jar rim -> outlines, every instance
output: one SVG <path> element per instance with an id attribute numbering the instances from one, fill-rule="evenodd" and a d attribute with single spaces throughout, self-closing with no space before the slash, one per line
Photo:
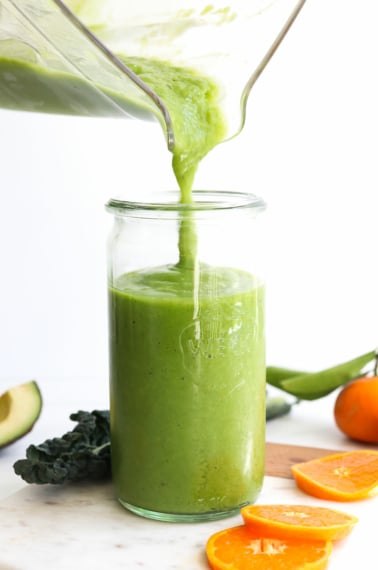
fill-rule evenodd
<path id="1" fill-rule="evenodd" d="M 263 212 L 266 208 L 265 200 L 254 194 L 246 192 L 202 190 L 192 190 L 193 202 L 189 203 L 184 203 L 180 202 L 180 194 L 176 191 L 170 191 L 151 193 L 152 201 L 135 201 L 112 198 L 105 205 L 106 210 L 111 213 L 119 216 L 126 215 L 133 213 L 150 212 L 210 212 L 222 210 L 232 210 L 251 209 L 255 212 Z"/>

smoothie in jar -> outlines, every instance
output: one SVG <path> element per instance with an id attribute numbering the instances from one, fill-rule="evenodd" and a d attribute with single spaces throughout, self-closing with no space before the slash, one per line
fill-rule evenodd
<path id="1" fill-rule="evenodd" d="M 264 469 L 265 381 L 263 310 L 263 289 L 259 282 L 248 274 L 235 269 L 200 266 L 200 288 L 193 294 L 192 271 L 174 265 L 121 275 L 110 292 L 112 413 L 112 440 L 113 474 L 117 495 L 122 503 L 133 510 L 157 518 L 167 519 L 166 513 L 186 515 L 222 516 L 255 499 L 260 489 Z"/>

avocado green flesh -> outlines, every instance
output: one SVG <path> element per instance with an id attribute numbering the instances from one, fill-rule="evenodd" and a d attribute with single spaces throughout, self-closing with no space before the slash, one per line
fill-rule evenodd
<path id="1" fill-rule="evenodd" d="M 39 417 L 42 407 L 42 399 L 40 391 L 36 382 L 32 381 L 14 387 L 5 392 L 0 398 L 0 447 L 4 447 L 18 439 L 30 431 Z"/>

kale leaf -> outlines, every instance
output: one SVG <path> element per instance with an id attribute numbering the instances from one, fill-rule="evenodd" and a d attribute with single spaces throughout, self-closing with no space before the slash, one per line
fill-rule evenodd
<path id="1" fill-rule="evenodd" d="M 77 426 L 71 431 L 58 438 L 49 439 L 39 445 L 30 445 L 26 451 L 26 459 L 17 460 L 13 467 L 16 474 L 21 476 L 27 483 L 46 484 L 57 484 L 85 480 L 97 480 L 109 478 L 111 474 L 110 431 L 109 410 L 95 410 L 91 412 L 79 411 L 70 415 L 71 420 L 78 422 Z"/>

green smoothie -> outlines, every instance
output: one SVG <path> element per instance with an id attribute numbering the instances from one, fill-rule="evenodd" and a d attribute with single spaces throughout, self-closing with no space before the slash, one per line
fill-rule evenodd
<path id="1" fill-rule="evenodd" d="M 182 202 L 190 202 L 192 184 L 199 163 L 211 149 L 225 138 L 226 128 L 219 104 L 219 89 L 210 79 L 201 75 L 190 69 L 174 66 L 166 62 L 119 55 L 120 59 L 154 91 L 163 100 L 169 111 L 174 128 L 175 140 L 172 164 L 182 195 Z M 13 58 L 8 55 L 2 55 L 0 41 L 0 108 L 48 113 L 90 116 L 122 116 L 122 110 L 143 117 L 147 111 L 157 113 L 157 108 L 139 105 L 124 93 L 112 91 L 105 85 L 95 85 L 68 72 L 47 67 L 36 61 L 29 61 Z"/>
<path id="2" fill-rule="evenodd" d="M 230 268 L 212 267 L 201 264 L 199 268 L 199 289 L 193 292 L 192 271 L 174 265 L 137 271 L 119 277 L 110 291 L 110 316 L 111 336 L 110 351 L 113 473 L 117 495 L 123 504 L 134 510 L 151 511 L 159 513 L 196 514 L 227 513 L 255 499 L 261 485 L 264 470 L 265 388 L 263 309 L 263 287 L 247 273 Z"/>
<path id="3" fill-rule="evenodd" d="M 191 191 L 196 171 L 200 162 L 207 154 L 211 150 L 226 137 L 226 128 L 225 119 L 220 109 L 220 95 L 218 86 L 209 78 L 201 75 L 191 69 L 175 66 L 161 61 L 138 58 L 127 58 L 120 56 L 129 68 L 157 93 L 167 106 L 174 126 L 175 142 L 172 165 L 181 193 L 181 201 L 187 203 L 191 201 Z"/>

